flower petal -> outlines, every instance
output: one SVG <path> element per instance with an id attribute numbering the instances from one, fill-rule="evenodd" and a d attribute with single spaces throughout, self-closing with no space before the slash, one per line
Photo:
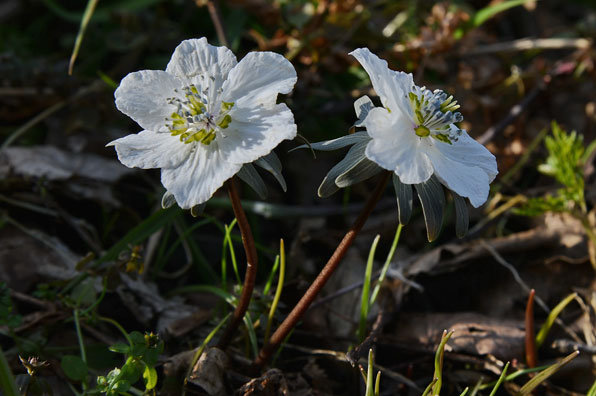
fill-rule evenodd
<path id="1" fill-rule="evenodd" d="M 446 156 L 451 159 L 468 165 L 469 166 L 482 168 L 487 173 L 489 182 L 492 182 L 498 173 L 497 165 L 495 156 L 485 147 L 467 134 L 466 130 L 462 130 L 458 140 L 451 145 L 436 144 L 437 148 Z"/>
<path id="2" fill-rule="evenodd" d="M 462 157 L 456 157 L 449 149 L 443 146 L 452 146 L 445 143 L 440 142 L 426 151 L 432 163 L 436 174 L 440 181 L 444 184 L 451 190 L 463 197 L 468 197 L 473 207 L 478 207 L 484 203 L 488 197 L 489 189 L 489 176 L 483 167 L 466 161 L 466 151 L 462 152 L 458 150 L 453 151 L 462 154 Z M 445 155 L 446 151 L 451 155 Z"/>
<path id="3" fill-rule="evenodd" d="M 424 152 L 420 148 L 422 141 L 411 129 L 405 117 L 395 115 L 382 108 L 375 108 L 370 111 L 365 121 L 366 127 L 369 134 L 373 139 L 368 144 L 365 151 L 365 156 L 385 169 L 396 172 L 403 184 L 416 184 L 424 182 L 433 174 L 432 164 Z"/>
<path id="4" fill-rule="evenodd" d="M 181 208 L 188 209 L 205 202 L 222 186 L 224 182 L 236 174 L 243 165 L 228 162 L 217 147 L 217 143 L 213 142 L 209 145 L 197 144 L 193 153 L 176 168 L 163 168 L 161 174 L 161 181 L 168 191 L 174 195 L 176 201 Z"/>
<path id="5" fill-rule="evenodd" d="M 174 96 L 175 94 L 174 90 L 182 87 L 184 83 L 178 78 L 163 71 L 147 70 L 129 73 L 121 82 L 119 87 L 115 92 L 115 102 L 118 109 L 138 123 L 143 129 L 156 131 L 165 126 L 165 118 L 171 114 L 175 107 L 168 104 L 167 98 Z"/>
<path id="6" fill-rule="evenodd" d="M 296 72 L 293 66 L 286 58 L 279 54 L 271 52 L 251 52 L 244 57 L 230 73 L 223 87 L 222 100 L 235 103 L 235 106 L 246 107 L 252 107 L 263 105 L 270 107 L 275 105 L 278 93 L 287 94 L 292 90 L 297 80 Z"/>
<path id="7" fill-rule="evenodd" d="M 167 133 L 158 133 L 145 130 L 136 134 L 132 134 L 108 143 L 107 146 L 115 146 L 118 158 L 124 165 L 130 168 L 136 167 L 144 169 L 157 168 L 167 168 L 176 167 L 189 156 L 192 146 L 181 142 L 178 138 Z"/>
<path id="8" fill-rule="evenodd" d="M 228 76 L 228 74 L 233 67 L 237 65 L 237 60 L 232 51 L 225 47 L 218 47 L 208 44 L 207 39 L 203 37 L 199 39 L 192 39 L 183 41 L 178 45 L 173 54 L 171 59 L 166 68 L 166 72 L 173 74 L 182 78 L 186 78 L 196 82 L 194 78 L 202 75 L 207 76 L 215 80 L 216 89 L 219 89 Z"/>
<path id="9" fill-rule="evenodd" d="M 297 131 L 292 112 L 285 104 L 279 104 L 271 109 L 259 108 L 238 108 L 234 107 L 230 114 L 232 121 L 226 129 L 221 130 L 217 138 L 221 150 L 228 161 L 235 163 L 248 163 L 268 154 L 284 139 L 293 139 L 296 135 Z"/>
<path id="10" fill-rule="evenodd" d="M 392 111 L 402 111 L 403 104 L 408 92 L 414 84 L 412 75 L 408 73 L 399 72 L 389 69 L 387 61 L 381 59 L 374 54 L 367 48 L 358 48 L 349 54 L 354 56 L 368 73 L 373 87 L 380 98 L 384 106 L 389 108 Z"/>

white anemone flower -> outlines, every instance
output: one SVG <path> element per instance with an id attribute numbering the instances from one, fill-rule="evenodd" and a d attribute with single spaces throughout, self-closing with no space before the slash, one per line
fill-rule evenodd
<path id="1" fill-rule="evenodd" d="M 107 146 L 115 146 L 120 162 L 129 167 L 161 168 L 161 180 L 167 191 L 162 201 L 164 207 L 177 203 L 181 208 L 189 209 L 206 202 L 225 181 L 237 174 L 261 194 L 265 186 L 250 163 L 254 162 L 276 175 L 285 190 L 279 161 L 272 151 L 283 139 L 293 139 L 297 132 L 292 111 L 284 104 L 277 104 L 277 95 L 291 92 L 297 80 L 295 69 L 283 56 L 270 52 L 250 52 L 239 63 L 229 48 L 210 46 L 205 38 L 184 40 L 175 50 L 165 70 L 146 70 L 130 73 L 122 81 L 115 93 L 116 107 L 134 120 L 144 129 L 140 132 L 113 141 Z"/>
<path id="2" fill-rule="evenodd" d="M 445 199 L 442 185 L 452 192 L 456 208 L 456 232 L 461 238 L 468 230 L 468 211 L 463 197 L 468 198 L 473 207 L 479 207 L 488 199 L 489 185 L 498 173 L 496 159 L 484 146 L 477 142 L 455 124 L 463 120 L 457 101 L 440 90 L 431 91 L 415 85 L 411 74 L 390 70 L 386 61 L 379 58 L 366 48 L 360 48 L 350 53 L 359 61 L 369 75 L 374 88 L 384 107 L 376 107 L 366 95 L 354 103 L 358 120 L 354 126 L 367 129 L 334 140 L 313 144 L 312 148 L 319 150 L 334 150 L 348 145 L 352 146 L 344 159 L 331 169 L 319 188 L 319 196 L 328 196 L 339 189 L 369 178 L 384 169 L 393 172 L 393 181 L 397 197 L 400 223 L 404 224 L 409 221 L 412 208 L 412 185 L 415 189 L 422 204 L 429 240 L 435 239 L 440 229 L 443 218 Z"/>

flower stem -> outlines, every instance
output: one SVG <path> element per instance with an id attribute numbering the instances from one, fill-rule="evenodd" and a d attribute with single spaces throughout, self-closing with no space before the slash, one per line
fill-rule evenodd
<path id="1" fill-rule="evenodd" d="M 530 292 L 527 302 L 526 310 L 525 315 L 525 342 L 526 364 L 531 368 L 536 367 L 537 363 L 537 356 L 535 340 L 533 308 L 535 292 L 533 288 Z"/>
<path id="2" fill-rule="evenodd" d="M 290 313 L 277 329 L 261 350 L 257 358 L 253 363 L 256 367 L 260 367 L 264 366 L 278 347 L 301 318 L 334 272 L 361 229 L 383 193 L 386 185 L 391 175 L 391 172 L 384 172 L 378 184 L 366 203 L 360 214 L 352 226 L 345 235 L 328 261 L 317 277 Z"/>
<path id="3" fill-rule="evenodd" d="M 233 334 L 242 321 L 245 314 L 248 308 L 254 287 L 257 270 L 257 253 L 252 233 L 248 222 L 240 201 L 239 195 L 233 178 L 227 181 L 228 190 L 234 213 L 238 223 L 246 255 L 247 265 L 244 282 L 240 298 L 231 319 L 218 343 L 219 348 L 224 349 L 227 347 Z"/>

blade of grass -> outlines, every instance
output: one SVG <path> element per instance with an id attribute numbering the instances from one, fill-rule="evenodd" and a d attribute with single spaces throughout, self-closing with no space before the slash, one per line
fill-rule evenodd
<path id="1" fill-rule="evenodd" d="M 393 259 L 396 249 L 398 245 L 403 225 L 399 223 L 390 249 L 385 262 L 383 266 L 377 282 L 371 296 L 370 301 L 370 305 L 374 304 L 380 290 L 382 284 L 385 278 L 390 264 Z"/>
<path id="2" fill-rule="evenodd" d="M 460 396 L 464 396 L 467 395 L 468 391 L 469 391 L 469 387 L 466 387 L 460 395 Z"/>
<path id="3" fill-rule="evenodd" d="M 586 395 L 587 396 L 596 396 L 596 380 L 588 391 Z"/>
<path id="4" fill-rule="evenodd" d="M 280 299 L 283 287 L 285 275 L 285 251 L 284 240 L 280 238 L 280 270 L 277 287 L 273 301 L 268 315 L 265 333 L 264 342 L 267 343 L 269 339 L 272 321 L 277 307 Z"/>
<path id="5" fill-rule="evenodd" d="M 206 347 L 211 340 L 217 333 L 229 318 L 231 314 L 230 313 L 224 317 L 210 333 L 206 337 L 201 345 L 197 350 L 195 354 L 187 371 L 185 378 L 185 385 L 188 378 L 192 372 L 192 370 L 200 358 Z M 185 390 L 183 394 L 185 394 Z"/>
<path id="6" fill-rule="evenodd" d="M 97 4 L 99 0 L 89 0 L 85 9 L 81 22 L 78 34 L 77 35 L 72 53 L 70 59 L 68 71 L 68 75 L 72 75 L 74 64 L 79 52 L 84 35 L 87 28 L 90 20 L 95 10 Z"/>
<path id="7" fill-rule="evenodd" d="M 537 349 L 543 344 L 552 326 L 559 315 L 566 306 L 577 297 L 577 293 L 572 293 L 563 299 L 550 313 L 547 318 L 545 322 L 536 336 L 535 344 Z"/>
<path id="8" fill-rule="evenodd" d="M 435 356 L 435 368 L 434 377 L 436 380 L 436 382 L 432 388 L 432 395 L 439 395 L 442 385 L 442 375 L 444 355 L 444 349 L 446 344 L 454 332 L 452 331 L 447 332 L 446 329 L 443 333 L 442 337 Z"/>
<path id="9" fill-rule="evenodd" d="M 370 350 L 369 348 L 368 359 L 368 365 L 366 379 L 366 386 L 365 395 L 368 396 L 374 396 L 374 389 L 373 378 L 374 374 L 373 369 L 374 357 L 372 347 Z"/>
<path id="10" fill-rule="evenodd" d="M 372 270 L 375 252 L 381 235 L 377 235 L 374 240 L 371 246 L 368 257 L 365 272 L 364 281 L 361 298 L 360 313 L 358 336 L 359 341 L 362 342 L 366 336 L 366 331 L 367 319 L 370 307 L 369 300 L 370 302 L 370 289 L 372 278 Z"/>
<path id="11" fill-rule="evenodd" d="M 259 349 L 254 324 L 250 316 L 250 312 L 246 312 L 243 319 L 247 332 L 251 347 L 253 351 L 253 356 L 255 359 L 258 355 Z"/>
<path id="12" fill-rule="evenodd" d="M 14 376 L 7 361 L 3 351 L 0 346 L 0 388 L 5 396 L 21 396 L 15 381 Z"/>
<path id="13" fill-rule="evenodd" d="M 579 355 L 579 351 L 575 351 L 564 358 L 558 362 L 550 366 L 544 370 L 539 373 L 525 384 L 515 396 L 525 396 L 530 394 L 536 387 L 547 379 L 572 360 Z"/>
<path id="14" fill-rule="evenodd" d="M 507 362 L 500 376 L 492 390 L 489 396 L 494 396 L 499 387 L 504 380 L 506 376 L 506 373 L 508 369 L 510 362 Z"/>
<path id="15" fill-rule="evenodd" d="M 167 295 L 171 296 L 179 294 L 195 292 L 205 292 L 213 294 L 221 298 L 235 308 L 236 302 L 236 298 L 230 293 L 226 291 L 210 285 L 187 285 L 170 291 Z"/>
<path id="16" fill-rule="evenodd" d="M 232 263 L 232 267 L 236 278 L 237 284 L 242 284 L 241 278 L 239 273 L 238 268 L 235 252 L 231 236 L 231 232 L 235 225 L 237 221 L 235 218 L 229 226 L 224 225 L 225 230 L 224 241 L 224 246 L 227 246 L 229 249 L 230 258 Z"/>
<path id="17" fill-rule="evenodd" d="M 280 255 L 276 255 L 272 269 L 269 274 L 263 290 L 263 296 L 267 296 L 269 293 L 272 285 L 273 279 L 279 268 Z"/>
<path id="18" fill-rule="evenodd" d="M 481 25 L 498 14 L 507 10 L 511 8 L 519 6 L 534 0 L 508 0 L 483 8 L 475 13 L 471 20 L 472 27 L 477 27 Z"/>

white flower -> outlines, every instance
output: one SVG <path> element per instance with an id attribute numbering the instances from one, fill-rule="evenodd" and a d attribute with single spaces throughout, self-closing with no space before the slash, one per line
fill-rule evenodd
<path id="1" fill-rule="evenodd" d="M 297 79 L 295 69 L 283 56 L 270 52 L 251 52 L 239 62 L 229 48 L 210 46 L 205 38 L 183 41 L 175 50 L 165 71 L 145 70 L 131 73 L 124 78 L 115 93 L 117 108 L 137 122 L 145 130 L 113 141 L 107 146 L 115 146 L 120 162 L 129 167 L 161 168 L 161 180 L 167 191 L 163 201 L 165 205 L 173 203 L 172 196 L 181 208 L 191 208 L 207 201 L 224 182 L 239 172 L 244 165 L 258 160 L 257 164 L 268 163 L 266 157 L 282 140 L 295 138 L 297 130 L 291 110 L 284 104 L 276 104 L 278 93 L 290 93 Z"/>
<path id="2" fill-rule="evenodd" d="M 432 91 L 415 85 L 411 74 L 390 70 L 386 61 L 380 59 L 366 48 L 360 48 L 350 53 L 361 63 L 369 75 L 373 86 L 379 96 L 384 107 L 376 107 L 369 110 L 361 124 L 372 139 L 366 145 L 365 156 L 383 168 L 394 172 L 403 184 L 420 184 L 428 181 L 434 173 L 443 185 L 463 197 L 468 197 L 473 207 L 478 207 L 486 201 L 489 191 L 489 183 L 493 181 L 498 172 L 495 157 L 483 146 L 454 124 L 463 119 L 459 112 L 454 112 L 460 107 L 452 97 L 439 90 Z"/>

